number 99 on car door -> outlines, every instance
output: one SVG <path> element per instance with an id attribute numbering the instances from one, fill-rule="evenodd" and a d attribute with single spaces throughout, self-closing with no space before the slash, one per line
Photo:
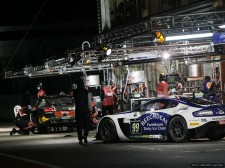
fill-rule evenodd
<path id="1" fill-rule="evenodd" d="M 134 121 L 131 120 L 130 126 L 131 130 L 131 134 L 141 134 L 142 133 L 141 130 L 140 120 L 132 120 Z"/>

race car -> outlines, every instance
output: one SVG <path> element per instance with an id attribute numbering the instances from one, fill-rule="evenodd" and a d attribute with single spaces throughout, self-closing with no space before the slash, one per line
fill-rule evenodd
<path id="1" fill-rule="evenodd" d="M 108 143 L 119 141 L 146 141 L 157 140 L 177 142 L 177 143 L 186 142 L 192 139 L 207 138 L 210 140 L 222 140 L 225 136 L 225 105 L 221 104 L 205 99 L 196 97 L 172 96 L 173 97 L 161 98 L 154 98 L 144 103 L 137 107 L 132 108 L 132 110 L 102 117 L 98 123 L 96 138 L 102 140 L 103 142 Z"/>
<path id="2" fill-rule="evenodd" d="M 69 95 L 48 95 L 50 96 L 45 96 L 39 97 L 34 106 L 32 109 L 32 120 L 36 125 L 37 131 L 40 133 L 46 133 L 64 131 L 76 131 L 76 126 L 75 111 L 76 113 L 75 102 L 73 96 Z M 93 112 L 90 118 L 90 129 L 95 129 L 100 116 L 99 112 L 94 103 L 93 105 Z"/>
<path id="3" fill-rule="evenodd" d="M 45 96 L 39 97 L 34 106 L 32 110 L 32 118 L 33 122 L 37 125 L 37 129 L 39 133 L 46 133 L 54 131 L 59 131 L 65 128 L 68 130 L 75 131 L 75 122 L 76 124 L 75 115 L 75 103 L 73 97 L 74 96 L 58 95 L 52 95 L 50 96 Z"/>

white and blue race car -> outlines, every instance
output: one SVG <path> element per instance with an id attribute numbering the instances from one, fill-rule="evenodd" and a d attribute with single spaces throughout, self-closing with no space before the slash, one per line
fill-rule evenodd
<path id="1" fill-rule="evenodd" d="M 122 112 L 115 114 L 102 117 L 97 126 L 97 138 L 102 140 L 106 143 L 120 141 L 135 141 L 160 140 L 169 140 L 173 142 L 185 142 L 192 139 L 205 138 L 212 140 L 222 140 L 225 136 L 225 105 L 214 103 L 205 99 L 200 98 L 186 97 L 170 97 L 168 98 L 155 98 L 146 102 L 130 111 Z"/>

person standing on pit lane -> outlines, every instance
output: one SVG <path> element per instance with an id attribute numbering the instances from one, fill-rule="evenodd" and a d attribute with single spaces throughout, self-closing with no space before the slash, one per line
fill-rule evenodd
<path id="1" fill-rule="evenodd" d="M 42 96 L 46 96 L 46 93 L 44 89 L 43 88 L 42 82 L 41 84 L 40 82 L 37 86 L 37 90 L 38 90 L 37 96 L 38 98 Z"/>
<path id="2" fill-rule="evenodd" d="M 160 81 L 158 85 L 157 86 L 157 97 L 168 97 L 169 95 L 169 89 L 170 91 L 169 85 L 166 80 L 166 77 L 164 73 L 161 73 L 159 76 L 159 81 Z"/>
<path id="3" fill-rule="evenodd" d="M 37 94 L 37 98 L 38 98 L 36 102 L 32 108 L 32 119 L 35 124 L 39 123 L 39 117 L 40 119 L 42 115 L 41 115 L 37 109 L 37 107 L 36 107 L 40 97 L 46 96 L 46 93 L 44 89 L 43 88 L 42 82 L 41 84 L 40 82 L 37 86 L 38 93 Z"/>
<path id="4" fill-rule="evenodd" d="M 210 91 L 211 86 L 212 84 L 211 77 L 209 76 L 205 76 L 205 81 L 203 83 L 204 94 L 208 94 Z"/>
<path id="5" fill-rule="evenodd" d="M 102 84 L 102 92 L 101 96 L 102 104 L 102 116 L 104 116 L 108 114 L 113 114 L 114 112 L 114 93 L 111 88 L 107 85 L 106 84 L 104 81 Z"/>
<path id="6" fill-rule="evenodd" d="M 84 143 L 88 143 L 87 137 L 88 137 L 89 132 L 91 124 L 90 121 L 91 121 L 90 118 L 92 114 L 92 97 L 90 92 L 86 89 L 84 84 L 83 79 L 80 78 L 76 81 L 77 87 L 74 91 L 73 89 L 73 94 L 75 102 L 75 114 L 77 131 L 79 143 L 80 144 L 82 145 L 84 139 Z"/>

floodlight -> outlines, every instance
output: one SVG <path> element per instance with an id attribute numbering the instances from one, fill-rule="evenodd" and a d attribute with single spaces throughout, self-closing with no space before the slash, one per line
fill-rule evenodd
<path id="1" fill-rule="evenodd" d="M 162 51 L 162 55 L 163 59 L 167 59 L 171 56 L 169 52 L 168 51 L 164 51 L 163 53 Z"/>
<path id="2" fill-rule="evenodd" d="M 164 43 L 166 39 L 165 35 L 160 32 L 156 31 L 158 32 L 156 32 L 152 34 L 156 37 L 155 38 L 153 41 L 153 42 Z"/>
<path id="3" fill-rule="evenodd" d="M 224 29 L 225 28 L 225 24 L 223 25 L 218 26 L 219 28 Z"/>
<path id="4" fill-rule="evenodd" d="M 86 64 L 90 64 L 91 62 L 91 60 L 90 59 L 86 59 Z"/>
<path id="5" fill-rule="evenodd" d="M 100 56 L 98 58 L 98 62 L 102 62 L 102 60 L 103 60 L 108 56 L 110 55 L 112 50 L 109 48 L 105 46 L 101 46 L 103 47 L 100 47 L 96 50 L 99 51 L 100 51 Z"/>
<path id="6" fill-rule="evenodd" d="M 107 56 L 111 54 L 111 49 L 106 47 L 103 47 L 101 48 Z"/>
<path id="7" fill-rule="evenodd" d="M 194 34 L 182 35 L 172 36 L 168 36 L 166 37 L 166 41 L 182 40 L 190 39 L 201 38 L 212 37 L 213 35 L 213 33 L 202 33 L 200 34 Z"/>

